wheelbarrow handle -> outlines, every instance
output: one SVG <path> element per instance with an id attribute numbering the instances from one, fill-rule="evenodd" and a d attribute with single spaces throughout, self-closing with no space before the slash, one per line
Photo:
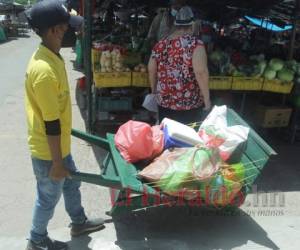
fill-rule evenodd
<path id="1" fill-rule="evenodd" d="M 70 177 L 75 180 L 81 181 L 86 183 L 93 184 L 101 186 L 110 188 L 121 189 L 120 179 L 115 179 L 109 178 L 109 179 L 102 175 L 88 173 L 78 172 L 72 172 Z"/>
<path id="2" fill-rule="evenodd" d="M 94 174 L 81 172 L 73 172 L 72 171 L 71 176 L 72 179 L 88 183 L 106 187 L 120 189 L 121 187 L 120 179 L 118 178 L 107 178 L 106 176 L 98 174 Z M 86 133 L 78 130 L 72 129 L 72 135 L 78 138 L 109 151 L 109 143 L 106 139 Z"/>
<path id="3" fill-rule="evenodd" d="M 105 139 L 101 137 L 89 134 L 75 129 L 72 129 L 71 133 L 73 136 L 83 140 L 92 144 L 100 147 L 106 150 L 109 150 L 109 145 L 108 140 Z"/>

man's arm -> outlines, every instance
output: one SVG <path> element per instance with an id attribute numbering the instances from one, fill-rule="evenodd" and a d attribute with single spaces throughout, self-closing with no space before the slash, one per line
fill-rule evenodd
<path id="1" fill-rule="evenodd" d="M 210 110 L 211 106 L 210 96 L 208 83 L 209 79 L 209 74 L 207 66 L 207 58 L 205 49 L 201 46 L 200 46 L 195 49 L 195 50 L 193 54 L 193 68 L 197 82 L 200 88 L 202 94 L 204 98 L 205 110 Z"/>
<path id="2" fill-rule="evenodd" d="M 151 56 L 148 64 L 148 66 L 149 80 L 151 88 L 151 92 L 154 94 L 156 93 L 157 85 L 157 64 L 156 60 L 152 57 Z"/>
<path id="3" fill-rule="evenodd" d="M 56 120 L 52 121 L 46 121 L 45 124 L 47 139 L 52 160 L 53 164 L 53 165 L 50 171 L 50 177 L 54 180 L 59 180 L 69 176 L 69 175 L 68 171 L 64 168 L 63 163 L 61 147 L 61 135 L 60 137 L 61 131 L 60 122 L 59 120 Z"/>

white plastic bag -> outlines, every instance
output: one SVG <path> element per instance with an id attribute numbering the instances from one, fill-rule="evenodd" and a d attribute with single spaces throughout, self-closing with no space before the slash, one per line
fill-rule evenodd
<path id="1" fill-rule="evenodd" d="M 144 102 L 143 102 L 142 106 L 149 111 L 157 113 L 158 111 L 158 103 L 157 105 L 156 95 L 154 94 L 148 94 L 145 98 Z"/>
<path id="2" fill-rule="evenodd" d="M 215 106 L 213 109 L 201 125 L 199 129 L 199 135 L 202 139 L 205 145 L 209 147 L 218 147 L 222 160 L 227 161 L 238 146 L 247 141 L 248 136 L 249 132 L 249 128 L 240 125 L 230 126 L 230 128 L 227 124 L 227 106 Z"/>

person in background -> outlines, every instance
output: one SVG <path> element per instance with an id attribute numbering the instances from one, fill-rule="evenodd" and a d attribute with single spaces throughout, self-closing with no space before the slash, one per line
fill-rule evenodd
<path id="1" fill-rule="evenodd" d="M 186 4 L 186 0 L 170 0 L 169 3 L 170 3 L 170 7 L 166 9 L 160 10 L 159 10 L 157 14 L 153 20 L 148 33 L 147 40 L 151 50 L 155 44 L 162 39 L 166 37 L 171 33 L 174 31 L 174 23 L 175 17 L 179 9 L 185 5 Z"/>
<path id="2" fill-rule="evenodd" d="M 213 51 L 214 47 L 215 37 L 216 37 L 214 27 L 213 29 L 212 25 L 206 22 L 207 23 L 203 23 L 201 29 L 201 39 L 205 45 L 207 52 L 207 53 L 211 53 Z"/>
<path id="3" fill-rule="evenodd" d="M 30 60 L 26 71 L 25 94 L 28 131 L 28 141 L 31 154 L 33 169 L 37 183 L 37 196 L 34 208 L 31 232 L 26 250 L 63 250 L 68 249 L 68 245 L 63 242 L 53 240 L 48 237 L 47 226 L 54 213 L 55 208 L 63 193 L 66 210 L 71 219 L 71 235 L 75 237 L 90 232 L 99 230 L 104 228 L 103 219 L 92 220 L 88 219 L 81 204 L 80 182 L 70 178 L 70 173 L 78 171 L 71 155 L 71 131 L 72 121 L 70 91 L 64 61 L 60 53 L 64 35 L 69 25 L 76 27 L 81 26 L 76 22 L 81 20 L 71 16 L 63 4 L 59 1 L 39 1 L 26 13 L 30 26 L 40 37 L 42 42 Z"/>
<path id="4" fill-rule="evenodd" d="M 209 75 L 207 65 L 207 57 L 203 42 L 192 35 L 193 20 L 194 16 L 190 7 L 186 6 L 178 11 L 174 22 L 175 30 L 166 38 L 158 42 L 153 49 L 151 57 L 148 64 L 149 80 L 151 85 L 152 93 L 156 95 L 159 108 L 158 116 L 160 122 L 166 117 L 173 119 L 186 124 L 201 120 L 202 110 L 203 109 L 208 111 L 211 107 L 210 97 L 208 85 L 208 81 Z"/>

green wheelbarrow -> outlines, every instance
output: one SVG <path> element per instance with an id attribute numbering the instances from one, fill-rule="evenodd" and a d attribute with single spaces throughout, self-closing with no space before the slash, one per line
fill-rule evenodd
<path id="1" fill-rule="evenodd" d="M 100 168 L 101 172 L 99 175 L 79 172 L 72 174 L 72 178 L 84 182 L 110 188 L 112 207 L 109 213 L 112 217 L 123 213 L 156 206 L 169 205 L 173 202 L 171 198 L 161 193 L 154 187 L 138 178 L 139 167 L 135 165 L 128 163 L 123 159 L 115 145 L 113 134 L 107 134 L 106 138 L 103 138 L 85 133 L 77 130 L 72 130 L 72 135 L 83 140 L 100 147 L 108 152 Z M 245 167 L 245 179 L 247 179 L 243 187 L 243 193 L 244 197 L 252 190 L 252 186 L 271 156 L 277 154 L 251 127 L 247 143 L 247 145 L 242 155 L 241 160 Z M 237 125 L 250 126 L 232 110 L 228 108 L 227 117 L 227 121 L 230 126 Z"/>

